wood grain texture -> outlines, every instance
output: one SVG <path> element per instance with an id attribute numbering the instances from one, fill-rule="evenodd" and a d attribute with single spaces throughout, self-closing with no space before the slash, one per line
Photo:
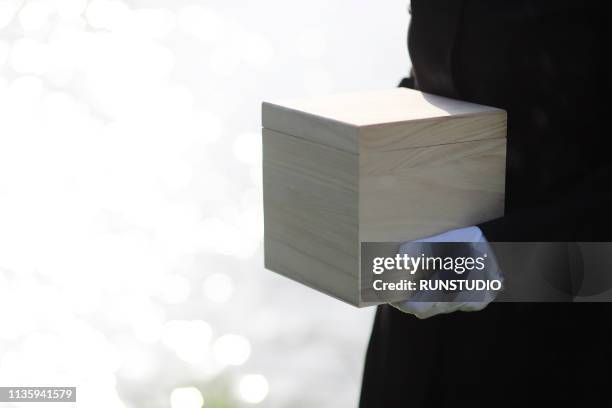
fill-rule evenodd
<path id="1" fill-rule="evenodd" d="M 359 153 L 360 145 L 376 145 L 378 137 L 386 134 L 386 138 L 399 138 L 405 147 L 429 146 L 434 144 L 464 141 L 467 135 L 475 140 L 480 135 L 462 131 L 444 131 L 444 118 L 458 118 L 464 116 L 480 116 L 488 114 L 505 115 L 504 110 L 428 94 L 405 88 L 392 89 L 322 96 L 303 100 L 294 100 L 274 102 L 263 102 L 262 107 L 262 126 L 266 128 L 354 153 Z M 500 137 L 494 134 L 486 134 L 482 137 Z"/>
<path id="2" fill-rule="evenodd" d="M 503 215 L 506 142 L 506 113 L 501 110 L 401 89 L 340 95 L 288 103 L 263 103 L 263 169 L 266 267 L 294 280 L 354 305 L 363 306 L 359 294 L 360 242 L 402 242 L 429 236 L 455 228 L 477 224 Z"/>
<path id="3" fill-rule="evenodd" d="M 434 146 L 444 144 L 500 138 L 505 138 L 506 132 L 506 112 L 497 110 L 473 115 L 444 117 L 432 119 L 421 119 L 408 122 L 371 125 L 360 128 L 359 143 L 359 153 L 366 151 L 390 151 L 410 148 Z"/>
<path id="4" fill-rule="evenodd" d="M 452 229 L 474 225 L 502 216 L 504 211 L 505 165 L 506 139 L 497 139 L 441 145 L 430 147 L 399 150 L 388 152 L 364 152 L 360 157 L 360 169 L 359 186 L 360 240 L 366 242 L 400 242 L 413 240 L 438 234 Z"/>
<path id="5" fill-rule="evenodd" d="M 263 171 L 265 246 L 265 267 L 283 275 L 353 304 L 358 304 L 358 261 L 358 156 L 340 150 L 309 142 L 287 135 L 263 129 Z"/>

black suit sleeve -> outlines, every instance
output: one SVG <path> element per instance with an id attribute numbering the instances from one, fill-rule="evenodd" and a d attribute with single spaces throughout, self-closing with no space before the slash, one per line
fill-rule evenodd
<path id="1" fill-rule="evenodd" d="M 612 171 L 609 166 L 604 166 L 595 173 L 588 176 L 580 184 L 565 195 L 548 202 L 542 202 L 530 208 L 519 209 L 512 213 L 500 218 L 479 225 L 485 236 L 490 242 L 548 242 L 609 241 L 612 234 L 612 193 L 609 188 L 612 183 Z"/>

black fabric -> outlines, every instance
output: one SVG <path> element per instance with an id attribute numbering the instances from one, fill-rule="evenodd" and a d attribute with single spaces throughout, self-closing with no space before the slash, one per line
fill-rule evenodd
<path id="1" fill-rule="evenodd" d="M 409 44 L 416 89 L 503 108 L 508 111 L 508 147 L 505 216 L 480 226 L 489 241 L 612 241 L 612 182 L 609 121 L 611 81 L 609 12 L 605 2 L 581 1 L 413 0 Z M 612 307 L 606 303 L 567 303 L 513 304 L 493 303 L 481 312 L 461 312 L 420 320 L 386 305 L 378 308 L 366 359 L 360 407 L 444 407 L 457 404 L 475 406 L 546 406 L 566 404 L 577 406 L 607 406 L 612 404 L 612 392 L 608 387 L 612 379 Z M 568 273 L 563 266 L 558 273 Z"/>

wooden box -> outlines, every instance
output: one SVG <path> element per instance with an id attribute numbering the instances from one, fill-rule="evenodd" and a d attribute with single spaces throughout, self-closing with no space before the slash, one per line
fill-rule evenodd
<path id="1" fill-rule="evenodd" d="M 404 242 L 483 222 L 503 215 L 506 141 L 506 114 L 503 110 L 427 94 L 404 88 L 326 96 L 312 99 L 262 103 L 264 212 L 265 222 L 265 267 L 356 306 L 363 306 L 359 291 L 360 247 L 361 242 Z"/>

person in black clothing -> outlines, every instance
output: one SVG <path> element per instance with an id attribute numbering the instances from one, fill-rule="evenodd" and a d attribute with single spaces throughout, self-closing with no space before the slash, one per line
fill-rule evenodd
<path id="1" fill-rule="evenodd" d="M 508 113 L 506 216 L 478 226 L 489 242 L 569 242 L 612 241 L 612 152 L 607 148 L 610 132 L 611 67 L 608 63 L 610 24 L 606 2 L 553 0 L 412 0 L 408 44 L 413 66 L 412 76 L 399 84 L 434 94 L 504 108 Z M 475 406 L 605 406 L 612 403 L 612 306 L 608 303 L 492 303 L 481 311 L 441 314 L 422 320 L 388 305 L 379 306 L 367 354 L 362 387 L 360 407 L 442 407 L 460 404 Z M 555 267 L 560 276 L 569 272 L 563 261 L 563 245 L 559 245 L 562 261 Z"/>

